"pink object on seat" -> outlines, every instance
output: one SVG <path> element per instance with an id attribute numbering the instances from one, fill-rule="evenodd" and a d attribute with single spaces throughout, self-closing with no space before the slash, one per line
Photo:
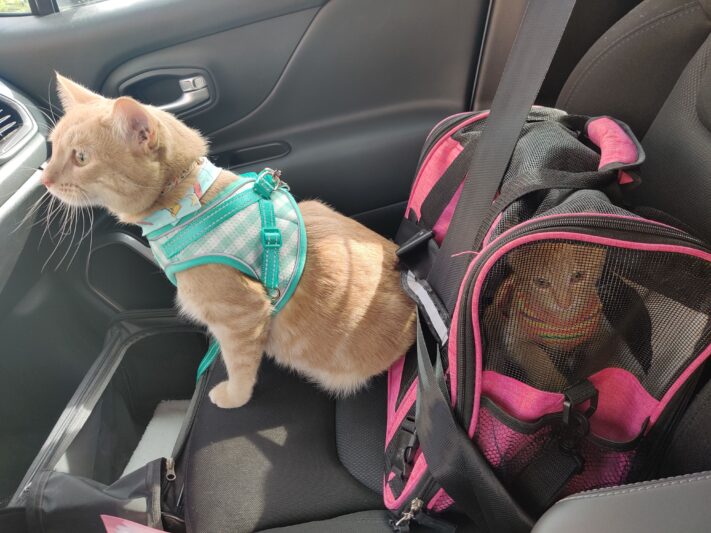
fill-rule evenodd
<path id="1" fill-rule="evenodd" d="M 612 119 L 607 117 L 602 117 L 590 121 L 587 126 L 587 132 L 589 139 L 597 145 L 601 153 L 598 168 L 602 169 L 611 164 L 631 164 L 637 161 L 639 154 L 635 143 L 619 124 Z"/>
<path id="2" fill-rule="evenodd" d="M 107 533 L 147 533 L 156 532 L 161 533 L 161 530 L 155 529 L 126 519 L 108 515 L 101 514 L 101 519 L 106 529 Z"/>

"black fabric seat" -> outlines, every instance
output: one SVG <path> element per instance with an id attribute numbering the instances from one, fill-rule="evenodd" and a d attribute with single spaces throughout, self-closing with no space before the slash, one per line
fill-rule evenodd
<path id="1" fill-rule="evenodd" d="M 204 532 L 253 531 L 293 524 L 323 520 L 333 517 L 382 508 L 381 483 L 385 429 L 385 379 L 377 378 L 360 394 L 347 399 L 335 400 L 292 373 L 265 359 L 260 370 L 258 383 L 252 401 L 238 410 L 221 410 L 207 401 L 202 401 L 188 443 L 185 463 L 185 513 L 189 531 Z M 224 366 L 219 362 L 210 376 L 208 389 L 225 379 Z M 372 520 L 360 514 L 355 521 Z"/>
<path id="2" fill-rule="evenodd" d="M 185 511 L 189 532 L 264 531 L 291 533 L 330 531 L 390 531 L 381 499 L 385 413 L 385 380 L 379 377 L 367 390 L 348 400 L 335 400 L 293 374 L 265 360 L 254 397 L 248 405 L 238 410 L 218 410 L 207 401 L 201 403 L 185 456 Z M 641 172 L 644 185 L 634 194 L 637 202 L 668 211 L 710 241 L 711 231 L 706 212 L 711 191 L 711 79 L 708 66 L 711 54 L 711 0 L 646 0 L 620 21 L 595 44 L 572 73 L 559 98 L 558 106 L 573 113 L 614 115 L 630 124 L 643 141 L 648 159 Z M 693 445 L 696 470 L 711 469 L 711 443 L 699 444 L 699 434 L 688 430 L 689 422 L 681 421 L 683 430 L 672 440 L 671 462 L 660 467 L 664 475 L 678 474 L 679 457 Z M 210 377 L 211 385 L 224 379 L 224 370 L 218 365 Z M 693 407 L 692 413 L 706 412 L 700 406 Z"/>

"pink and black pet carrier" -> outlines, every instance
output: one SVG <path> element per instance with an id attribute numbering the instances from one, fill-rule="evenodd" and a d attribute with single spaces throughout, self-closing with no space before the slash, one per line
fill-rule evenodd
<path id="1" fill-rule="evenodd" d="M 399 361 L 389 371 L 384 498 L 396 530 L 405 530 L 411 520 L 433 524 L 433 516 L 452 509 L 468 514 L 482 531 L 526 531 L 543 511 L 561 497 L 584 490 L 649 479 L 676 419 L 686 406 L 701 366 L 711 353 L 711 249 L 665 214 L 626 205 L 625 190 L 640 185 L 634 169 L 644 161 L 643 149 L 626 126 L 613 118 L 573 116 L 557 109 L 530 107 L 551 57 L 537 69 L 524 42 L 545 41 L 529 48 L 554 50 L 558 39 L 534 33 L 542 26 L 559 38 L 572 2 L 543 2 L 526 16 L 490 112 L 456 114 L 436 125 L 426 141 L 398 239 L 404 286 L 419 306 L 417 349 Z"/>

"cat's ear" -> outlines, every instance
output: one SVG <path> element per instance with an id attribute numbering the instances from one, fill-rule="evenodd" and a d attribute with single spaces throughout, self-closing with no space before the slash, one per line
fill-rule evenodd
<path id="1" fill-rule="evenodd" d="M 75 82 L 55 72 L 57 83 L 57 90 L 64 110 L 67 111 L 74 105 L 87 103 L 104 98 L 102 96 L 95 93 Z"/>
<path id="2" fill-rule="evenodd" d="M 122 133 L 132 149 L 147 152 L 154 150 L 157 145 L 157 125 L 155 120 L 144 106 L 130 97 L 120 97 L 114 102 L 112 114 L 113 119 L 118 131 Z"/>

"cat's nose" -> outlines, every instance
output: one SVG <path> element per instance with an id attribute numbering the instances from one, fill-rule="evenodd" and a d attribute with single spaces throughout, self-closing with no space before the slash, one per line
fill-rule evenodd
<path id="1" fill-rule="evenodd" d="M 566 311 L 570 309 L 573 303 L 573 298 L 569 295 L 558 295 L 555 297 L 555 301 L 559 309 Z"/>
<path id="2" fill-rule="evenodd" d="M 45 171 L 45 173 L 43 173 L 40 181 L 41 181 L 42 185 L 49 189 L 53 184 L 54 182 L 51 177 L 52 176 L 48 175 Z"/>

